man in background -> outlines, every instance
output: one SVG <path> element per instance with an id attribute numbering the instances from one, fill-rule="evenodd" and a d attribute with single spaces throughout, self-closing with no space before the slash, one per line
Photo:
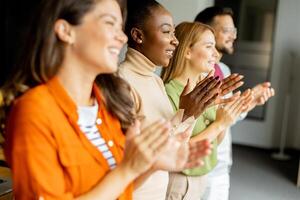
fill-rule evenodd
<path id="1" fill-rule="evenodd" d="M 220 56 L 219 60 L 221 60 L 223 54 L 233 54 L 234 50 L 234 46 L 233 45 L 237 37 L 237 30 L 234 24 L 233 17 L 233 12 L 230 8 L 226 8 L 214 6 L 205 9 L 199 13 L 195 19 L 196 22 L 200 22 L 211 26 L 215 30 L 216 46 Z M 218 147 L 218 163 L 216 167 L 209 175 L 209 181 L 206 194 L 204 200 L 229 200 L 230 175 L 229 177 L 230 170 L 232 163 L 232 153 L 231 155 L 232 143 L 230 129 L 228 129 L 221 144 Z M 271 85 L 268 81 L 263 83 L 259 84 L 252 88 L 252 94 L 254 98 L 251 104 L 240 117 L 240 120 L 244 119 L 249 111 L 253 109 L 255 106 L 262 105 L 271 97 L 274 95 L 274 89 L 270 87 Z M 221 79 L 230 75 L 231 73 L 230 68 L 225 64 L 221 62 L 215 65 L 215 76 L 219 76 Z"/>

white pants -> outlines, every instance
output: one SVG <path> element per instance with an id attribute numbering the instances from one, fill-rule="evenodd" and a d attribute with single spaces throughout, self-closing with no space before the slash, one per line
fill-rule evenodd
<path id="1" fill-rule="evenodd" d="M 228 173 L 217 176 L 212 177 L 210 176 L 209 176 L 206 190 L 203 200 L 228 200 L 229 198 L 230 179 L 230 177 Z"/>

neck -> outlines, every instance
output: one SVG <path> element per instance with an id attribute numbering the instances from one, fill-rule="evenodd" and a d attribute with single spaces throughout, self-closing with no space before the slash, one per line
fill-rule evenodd
<path id="1" fill-rule="evenodd" d="M 97 75 L 93 74 L 89 74 L 88 75 L 87 70 L 83 70 L 85 69 L 83 64 L 79 62 L 76 62 L 76 58 L 69 59 L 69 57 L 65 55 L 65 58 L 59 71 L 57 75 L 57 76 L 60 81 L 62 85 L 69 95 L 73 100 L 77 106 L 89 106 L 93 104 L 92 89 L 94 81 Z"/>
<path id="2" fill-rule="evenodd" d="M 218 52 L 219 56 L 218 58 L 218 62 L 220 62 L 222 58 L 223 55 L 224 54 L 219 51 Z"/>
<path id="3" fill-rule="evenodd" d="M 201 74 L 198 72 L 193 71 L 191 66 L 189 64 L 185 64 L 187 65 L 183 68 L 186 69 L 177 77 L 174 78 L 185 86 L 188 80 L 188 78 L 191 85 L 193 89 L 199 81 L 200 77 Z"/>

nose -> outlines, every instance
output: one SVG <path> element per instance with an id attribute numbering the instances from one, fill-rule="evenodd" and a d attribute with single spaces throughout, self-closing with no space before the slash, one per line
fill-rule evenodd
<path id="1" fill-rule="evenodd" d="M 179 44 L 179 42 L 174 33 L 172 37 L 171 44 L 172 44 L 177 47 Z"/>
<path id="2" fill-rule="evenodd" d="M 213 57 L 217 60 L 218 60 L 220 56 L 220 55 L 216 48 L 214 46 Z"/>
<path id="3" fill-rule="evenodd" d="M 116 38 L 123 46 L 126 42 L 127 44 L 128 38 L 125 33 L 124 33 L 122 29 L 118 31 Z"/>
<path id="4" fill-rule="evenodd" d="M 232 39 L 234 39 L 234 41 L 237 37 L 237 33 L 236 32 L 231 34 Z"/>
<path id="5" fill-rule="evenodd" d="M 234 38 L 234 41 L 237 37 L 237 29 L 235 29 L 231 32 L 231 36 L 233 40 Z"/>

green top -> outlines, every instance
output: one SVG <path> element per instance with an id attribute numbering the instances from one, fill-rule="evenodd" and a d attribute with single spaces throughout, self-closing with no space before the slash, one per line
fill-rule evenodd
<path id="1" fill-rule="evenodd" d="M 212 143 L 213 146 L 211 154 L 203 159 L 204 163 L 204 165 L 203 166 L 191 169 L 187 169 L 183 171 L 183 173 L 189 176 L 201 176 L 206 174 L 209 172 L 216 166 L 217 162 L 217 140 L 215 139 Z M 199 134 L 204 130 L 215 120 L 216 116 L 216 107 L 211 107 L 207 109 L 197 118 L 197 120 L 195 126 L 192 133 L 192 137 L 193 137 Z M 173 79 L 166 84 L 165 83 L 165 88 L 169 98 L 173 107 L 174 111 L 176 111 L 180 108 L 178 108 L 179 104 L 180 96 L 184 88 L 184 84 L 183 86 L 179 81 Z"/>

